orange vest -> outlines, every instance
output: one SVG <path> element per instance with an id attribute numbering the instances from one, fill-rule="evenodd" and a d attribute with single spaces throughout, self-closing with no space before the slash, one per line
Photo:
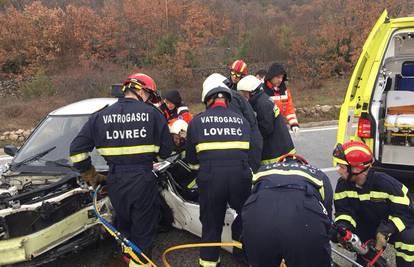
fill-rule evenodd
<path id="1" fill-rule="evenodd" d="M 182 107 L 178 107 L 175 111 L 177 112 L 171 112 L 165 107 L 160 108 L 162 109 L 163 113 L 167 120 L 169 125 L 171 126 L 176 120 L 181 119 L 188 123 L 191 121 L 192 117 L 192 116 L 187 106 L 180 106 Z"/>
<path id="2" fill-rule="evenodd" d="M 295 109 L 293 102 L 292 96 L 290 92 L 290 89 L 286 87 L 286 90 L 285 90 L 282 95 L 281 92 L 273 87 L 268 87 L 270 82 L 267 82 L 265 87 L 265 91 L 269 96 L 272 101 L 277 105 L 282 114 L 286 119 L 291 127 L 295 126 L 299 126 L 299 124 L 296 116 Z"/>

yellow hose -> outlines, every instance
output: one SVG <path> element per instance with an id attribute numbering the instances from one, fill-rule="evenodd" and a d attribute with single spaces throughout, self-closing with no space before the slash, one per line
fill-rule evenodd
<path id="1" fill-rule="evenodd" d="M 171 267 L 166 258 L 166 256 L 169 252 L 181 249 L 191 248 L 204 247 L 216 247 L 216 246 L 220 247 L 224 246 L 225 247 L 236 247 L 240 249 L 242 249 L 242 244 L 239 242 L 231 242 L 223 243 L 220 242 L 216 243 L 196 243 L 179 245 L 171 247 L 165 250 L 162 255 L 162 261 L 164 266 L 167 267 Z M 283 259 L 279 266 L 280 267 L 287 267 Z"/>
<path id="2" fill-rule="evenodd" d="M 171 267 L 166 258 L 166 256 L 169 252 L 181 249 L 191 248 L 208 247 L 236 247 L 242 250 L 242 244 L 239 242 L 226 242 L 222 243 L 218 242 L 216 243 L 196 243 L 179 245 L 171 247 L 165 250 L 162 255 L 162 262 L 165 267 Z M 131 247 L 125 246 L 123 252 L 131 256 L 132 259 L 142 265 L 145 265 L 139 258 L 136 254 Z M 103 223 L 104 222 L 99 221 L 104 227 L 113 237 L 118 238 L 117 234 L 115 233 Z M 154 267 L 158 266 L 153 262 L 143 253 L 139 254 L 149 263 Z M 101 216 L 97 203 L 96 198 L 94 199 L 97 213 Z M 280 267 L 287 267 L 282 260 Z"/>
<path id="3" fill-rule="evenodd" d="M 171 247 L 165 250 L 162 255 L 162 261 L 165 267 L 171 267 L 166 258 L 166 254 L 170 253 L 169 252 L 181 249 L 191 248 L 204 247 L 219 247 L 223 246 L 228 247 L 236 247 L 241 249 L 243 245 L 239 242 L 233 242 L 221 243 L 217 242 L 219 243 L 196 243 L 179 245 Z"/>
<path id="4" fill-rule="evenodd" d="M 124 245 L 123 252 L 129 255 L 134 261 L 139 263 L 141 265 L 145 265 L 145 263 L 143 263 L 132 249 L 131 247 L 125 246 Z M 118 237 L 116 233 L 115 233 L 101 221 L 99 219 L 99 223 L 115 238 L 118 239 Z M 157 267 L 157 265 L 153 262 L 142 252 L 140 255 L 141 256 L 149 263 L 154 267 Z M 98 209 L 97 200 L 95 197 L 93 200 L 95 202 L 96 212 L 102 217 L 101 213 L 100 215 L 100 210 Z"/>

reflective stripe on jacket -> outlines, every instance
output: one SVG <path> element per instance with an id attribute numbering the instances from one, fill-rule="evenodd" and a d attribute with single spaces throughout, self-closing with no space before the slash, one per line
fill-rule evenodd
<path id="1" fill-rule="evenodd" d="M 348 182 L 343 179 L 339 180 L 335 190 L 334 201 L 336 213 L 336 217 L 335 221 L 345 225 L 351 229 L 358 227 L 358 221 L 362 221 L 368 223 L 381 232 L 391 234 L 403 231 L 405 228 L 414 226 L 414 215 L 413 204 L 409 196 L 407 187 L 392 177 L 384 173 L 374 171 L 372 168 L 368 173 L 366 183 L 360 188 L 353 183 Z"/>
<path id="2" fill-rule="evenodd" d="M 168 157 L 171 153 L 173 145 L 166 121 L 160 112 L 154 107 L 134 99 L 128 98 L 121 98 L 114 104 L 92 115 L 72 142 L 70 148 L 70 158 L 74 164 L 74 166 L 82 172 L 90 168 L 91 164 L 91 160 L 89 153 L 96 147 L 97 152 L 103 156 L 109 165 L 140 165 L 152 166 L 153 161 L 157 155 L 163 158 Z"/>

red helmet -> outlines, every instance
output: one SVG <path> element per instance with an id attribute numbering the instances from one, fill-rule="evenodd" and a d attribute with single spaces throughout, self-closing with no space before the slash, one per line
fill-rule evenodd
<path id="1" fill-rule="evenodd" d="M 230 71 L 232 72 L 232 76 L 234 71 L 234 75 L 239 76 L 239 78 L 243 76 L 247 75 L 247 64 L 242 60 L 235 60 L 230 67 Z"/>
<path id="2" fill-rule="evenodd" d="M 364 169 L 371 165 L 373 161 L 373 156 L 371 151 L 369 147 L 364 143 L 360 141 L 348 141 L 343 144 L 337 144 L 337 145 L 333 153 L 334 161 L 340 164 L 348 165 L 352 167 L 357 167 L 361 169 Z"/>
<path id="3" fill-rule="evenodd" d="M 149 76 L 145 74 L 141 73 L 134 73 L 136 74 L 129 75 L 127 79 L 123 82 L 124 86 L 129 86 L 130 88 L 141 89 L 145 89 L 153 91 L 156 91 L 156 85 L 153 79 Z"/>
<path id="4" fill-rule="evenodd" d="M 305 165 L 308 165 L 309 163 L 305 158 L 297 154 L 291 153 L 287 153 L 289 154 L 284 154 L 283 156 L 279 157 L 277 161 L 278 163 L 283 162 L 290 159 L 291 160 L 295 160 L 300 162 Z"/>
<path id="5" fill-rule="evenodd" d="M 160 96 L 157 90 L 156 85 L 156 84 L 153 79 L 149 76 L 145 74 L 141 73 L 134 73 L 136 74 L 129 75 L 127 79 L 124 81 L 123 85 L 124 85 L 123 89 L 124 93 L 128 88 L 133 89 L 142 89 L 149 93 L 150 95 L 149 101 L 153 103 L 155 103 L 159 102 L 160 98 Z"/>

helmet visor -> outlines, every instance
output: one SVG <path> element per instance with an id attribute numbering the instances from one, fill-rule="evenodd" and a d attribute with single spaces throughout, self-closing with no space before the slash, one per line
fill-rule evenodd
<path id="1" fill-rule="evenodd" d="M 244 75 L 241 73 L 239 73 L 233 70 L 231 72 L 231 76 L 233 76 L 237 78 L 240 78 Z"/>
<path id="2" fill-rule="evenodd" d="M 339 164 L 349 165 L 349 163 L 346 158 L 345 152 L 343 148 L 342 144 L 338 143 L 335 148 L 333 152 L 333 157 L 335 162 Z"/>
<path id="3" fill-rule="evenodd" d="M 160 94 L 156 91 L 154 91 L 148 88 L 141 88 L 144 90 L 149 94 L 149 97 L 147 101 L 148 101 L 155 104 L 155 103 L 159 103 L 162 100 Z"/>

